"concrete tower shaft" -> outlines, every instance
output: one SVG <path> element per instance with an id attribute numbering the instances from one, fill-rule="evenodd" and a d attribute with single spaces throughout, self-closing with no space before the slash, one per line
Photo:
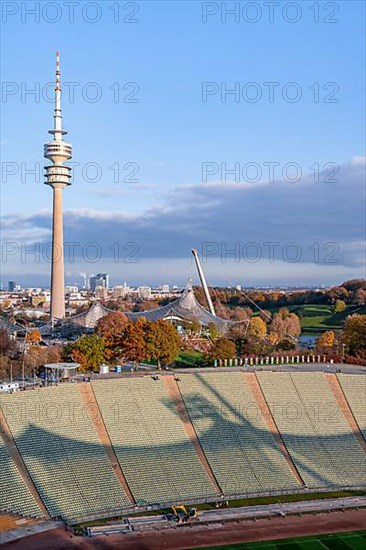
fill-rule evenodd
<path id="1" fill-rule="evenodd" d="M 51 277 L 51 305 L 50 316 L 52 321 L 65 317 L 64 276 L 64 258 L 62 192 L 64 188 L 71 184 L 71 167 L 63 164 L 66 161 L 70 160 L 72 156 L 72 148 L 70 144 L 63 141 L 63 136 L 68 133 L 62 129 L 61 96 L 60 67 L 59 54 L 60 53 L 56 52 L 56 76 L 55 95 L 54 128 L 48 132 L 55 138 L 44 145 L 44 156 L 53 163 L 45 167 L 45 183 L 53 188 L 53 212 L 52 235 L 52 254 Z"/>

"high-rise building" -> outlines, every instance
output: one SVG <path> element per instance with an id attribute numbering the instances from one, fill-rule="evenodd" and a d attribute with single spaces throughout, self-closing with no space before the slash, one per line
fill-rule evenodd
<path id="1" fill-rule="evenodd" d="M 113 287 L 112 292 L 112 296 L 114 299 L 123 298 L 124 298 L 130 294 L 131 290 L 126 284 L 124 285 L 118 285 Z"/>
<path id="2" fill-rule="evenodd" d="M 147 286 L 142 286 L 138 287 L 138 295 L 140 299 L 150 299 L 151 297 L 151 287 Z"/>
<path id="3" fill-rule="evenodd" d="M 53 136 L 53 140 L 44 145 L 44 156 L 53 163 L 45 167 L 45 183 L 51 186 L 53 190 L 53 211 L 52 244 L 51 285 L 51 301 L 50 314 L 51 320 L 65 318 L 64 275 L 63 219 L 62 198 L 62 190 L 71 184 L 71 167 L 64 165 L 64 163 L 72 158 L 72 149 L 71 145 L 63 140 L 63 136 L 68 133 L 62 129 L 61 98 L 60 68 L 59 57 L 59 53 L 56 51 L 56 76 L 54 120 L 54 128 L 48 132 Z"/>
<path id="4" fill-rule="evenodd" d="M 108 296 L 108 288 L 104 286 L 97 286 L 95 290 L 95 296 L 97 300 L 107 300 Z"/>
<path id="5" fill-rule="evenodd" d="M 16 286 L 17 286 L 15 281 L 8 281 L 8 291 L 11 292 L 15 291 Z"/>
<path id="6" fill-rule="evenodd" d="M 90 278 L 90 288 L 92 292 L 95 292 L 96 287 L 100 286 L 108 289 L 109 287 L 109 274 L 105 273 L 100 273 Z"/>

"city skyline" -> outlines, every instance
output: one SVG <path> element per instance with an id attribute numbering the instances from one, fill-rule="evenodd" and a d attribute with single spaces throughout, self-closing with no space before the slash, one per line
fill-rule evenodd
<path id="1" fill-rule="evenodd" d="M 42 156 L 39 139 L 48 124 L 51 94 L 49 68 L 57 45 L 61 49 L 67 91 L 63 97 L 67 128 L 71 128 L 77 155 L 72 188 L 65 198 L 66 283 L 76 282 L 82 272 L 109 272 L 113 281 L 128 279 L 133 284 L 184 284 L 192 272 L 191 248 L 195 246 L 206 259 L 203 264 L 210 285 L 326 285 L 364 276 L 364 214 L 363 210 L 365 162 L 362 129 L 362 92 L 363 34 L 355 32 L 352 45 L 346 38 L 350 28 L 360 28 L 364 6 L 352 1 L 352 11 L 341 1 L 337 23 L 314 22 L 311 12 L 305 10 L 296 25 L 278 17 L 272 24 L 264 19 L 253 25 L 207 16 L 205 22 L 200 8 L 178 2 L 159 9 L 159 18 L 155 19 L 153 3 L 142 2 L 135 23 L 123 23 L 123 35 L 102 37 L 115 24 L 107 12 L 95 25 L 102 32 L 95 44 L 89 40 L 94 25 L 86 20 L 79 21 L 78 37 L 63 38 L 63 21 L 55 27 L 44 18 L 38 23 L 9 16 L 3 32 L 9 51 L 4 64 L 3 141 L 2 220 L 3 224 L 2 283 L 14 279 L 25 285 L 46 285 L 51 267 L 47 255 L 51 238 L 49 194 L 42 184 Z M 284 54 L 289 39 L 296 43 L 297 58 Z M 21 26 L 23 33 L 18 45 L 14 42 L 15 30 Z M 133 54 L 127 55 L 129 39 L 136 45 Z M 166 48 L 174 33 L 175 52 Z M 265 34 L 269 28 L 276 34 L 274 43 Z M 30 32 L 33 44 L 23 47 Z M 95 102 L 91 94 L 101 91 L 101 97 Z M 261 100 L 252 100 L 259 88 Z M 292 100 L 300 88 L 301 100 Z M 34 36 L 35 24 L 43 31 Z M 78 45 L 85 39 L 88 51 Z M 189 25 L 201 32 L 190 34 Z M 220 31 L 220 45 L 214 39 Z M 33 63 L 24 63 L 31 54 Z M 322 58 L 315 57 L 321 48 Z"/>

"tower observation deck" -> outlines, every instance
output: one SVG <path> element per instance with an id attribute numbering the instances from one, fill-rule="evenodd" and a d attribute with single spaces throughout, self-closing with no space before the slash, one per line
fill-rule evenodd
<path id="1" fill-rule="evenodd" d="M 48 142 L 44 146 L 44 157 L 53 163 L 45 166 L 45 183 L 53 188 L 53 212 L 52 245 L 51 284 L 51 306 L 50 315 L 52 321 L 65 317 L 64 278 L 64 257 L 63 232 L 62 190 L 71 184 L 71 167 L 63 164 L 72 158 L 72 145 L 62 140 L 63 136 L 68 133 L 62 129 L 61 96 L 60 67 L 59 56 L 59 52 L 56 52 L 56 78 L 55 95 L 54 128 L 48 132 L 53 136 L 53 140 Z"/>

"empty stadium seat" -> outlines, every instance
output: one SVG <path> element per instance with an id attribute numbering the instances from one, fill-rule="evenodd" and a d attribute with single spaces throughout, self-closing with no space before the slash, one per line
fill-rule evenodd
<path id="1" fill-rule="evenodd" d="M 297 468 L 308 487 L 341 486 L 363 486 L 366 466 L 365 455 L 342 413 L 333 394 L 328 385 L 322 373 L 258 373 L 257 377 L 288 450 Z"/>
<path id="2" fill-rule="evenodd" d="M 209 463 L 220 485 L 226 494 L 277 491 L 282 489 L 299 488 L 299 484 L 288 465 L 267 425 L 257 404 L 241 373 L 224 372 L 190 375 L 182 375 L 179 383 L 185 403 Z"/>
<path id="3" fill-rule="evenodd" d="M 67 518 L 113 510 L 119 511 L 130 504 L 128 499 L 121 487 L 104 449 L 99 440 L 88 412 L 85 407 L 77 387 L 70 384 L 20 393 L 9 396 L 0 396 L 0 402 L 18 448 L 35 485 L 51 516 Z"/>
<path id="4" fill-rule="evenodd" d="M 359 375 L 339 374 L 338 378 L 346 398 L 358 425 L 366 440 L 366 376 Z"/>
<path id="5" fill-rule="evenodd" d="M 18 514 L 24 516 L 40 518 L 43 516 L 42 512 L 23 480 L 15 465 L 3 440 L 0 435 L 0 453 L 1 475 L 0 500 L 0 511 L 4 513 Z"/>
<path id="6" fill-rule="evenodd" d="M 186 499 L 214 497 L 215 491 L 200 462 L 178 416 L 174 405 L 170 399 L 161 380 L 153 380 L 150 376 L 141 378 L 97 381 L 92 383 L 94 391 L 115 451 L 130 488 L 138 504 L 168 503 L 182 501 Z"/>

